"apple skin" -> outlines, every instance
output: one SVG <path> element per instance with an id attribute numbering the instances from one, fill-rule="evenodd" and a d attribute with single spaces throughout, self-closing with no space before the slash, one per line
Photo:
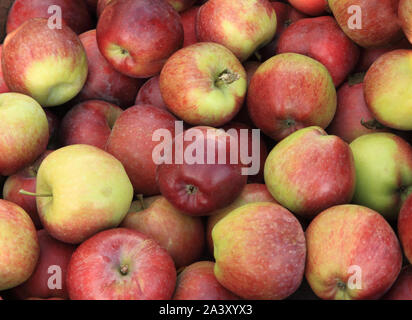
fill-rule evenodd
<path id="1" fill-rule="evenodd" d="M 398 216 L 402 203 L 412 190 L 412 148 L 405 140 L 394 134 L 390 133 L 372 133 L 359 137 L 349 144 L 354 156 L 356 171 L 356 187 L 354 196 L 352 201 L 356 204 L 368 207 L 378 212 L 389 220 L 395 220 Z M 379 157 L 375 156 L 379 153 Z"/>
<path id="2" fill-rule="evenodd" d="M 34 162 L 46 149 L 49 137 L 49 131 L 47 118 L 44 111 L 36 101 L 28 96 L 17 93 L 4 93 L 0 95 L 0 135 L 2 138 L 0 142 L 1 158 L 0 156 L 0 175 L 8 176 L 15 173 Z"/>
<path id="3" fill-rule="evenodd" d="M 404 33 L 410 42 L 412 43 L 412 1 L 408 0 L 400 0 L 399 2 L 398 11 L 398 15 L 400 23 Z"/>
<path id="4" fill-rule="evenodd" d="M 115 105 L 104 101 L 96 100 L 89 100 L 74 106 L 65 116 L 62 121 L 59 134 L 60 136 L 60 140 L 64 146 L 76 144 L 85 144 L 92 145 L 104 150 L 105 148 L 115 122 L 123 111 L 121 108 Z"/>
<path id="5" fill-rule="evenodd" d="M 342 205 L 330 208 L 319 214 L 311 223 L 306 231 L 307 251 L 306 278 L 315 294 L 322 299 L 334 299 L 338 300 L 347 299 L 359 300 L 368 299 L 379 299 L 394 283 L 401 269 L 402 263 L 402 254 L 396 235 L 390 226 L 380 214 L 368 208 L 355 205 Z M 360 267 L 360 279 L 361 289 L 352 288 L 348 286 L 351 276 L 357 275 L 350 268 L 354 266 Z"/>
<path id="6" fill-rule="evenodd" d="M 17 29 L 6 37 L 3 45 L 2 60 L 3 75 L 6 83 L 10 90 L 31 96 L 44 107 L 48 107 L 60 105 L 70 100 L 78 94 L 86 81 L 88 69 L 86 54 L 81 42 L 77 36 L 70 28 L 63 24 L 61 29 L 49 29 L 47 19 L 35 18 L 25 22 Z"/>
<path id="7" fill-rule="evenodd" d="M 15 30 L 26 21 L 33 18 L 44 18 L 49 19 L 53 14 L 48 13 L 48 8 L 53 5 L 57 5 L 61 8 L 62 18 L 62 22 L 72 29 L 75 33 L 79 34 L 93 28 L 93 22 L 88 10 L 87 6 L 84 0 L 16 0 L 13 4 L 9 11 L 7 21 L 7 33 L 10 33 Z"/>
<path id="8" fill-rule="evenodd" d="M 67 283 L 70 300 L 168 300 L 172 297 L 176 281 L 176 272 L 173 261 L 165 249 L 161 248 L 155 241 L 137 231 L 123 228 L 116 228 L 98 233 L 80 245 L 74 253 L 68 266 Z M 125 276 L 121 271 L 122 267 L 127 269 Z"/>
<path id="9" fill-rule="evenodd" d="M 397 15 L 399 0 L 328 0 L 329 7 L 338 23 L 347 36 L 360 46 L 364 48 L 385 46 L 395 42 L 401 39 L 402 33 Z M 349 22 L 354 13 L 349 13 L 349 7 L 353 5 L 361 7 L 362 21 L 361 29 L 350 29 Z"/>
<path id="10" fill-rule="evenodd" d="M 338 104 L 334 119 L 326 130 L 330 134 L 339 136 L 348 143 L 350 143 L 361 135 L 377 132 L 382 132 L 387 131 L 381 124 L 377 123 L 367 106 L 364 96 L 364 86 L 362 82 L 353 84 L 350 81 L 343 84 L 338 90 L 337 95 Z"/>
<path id="11" fill-rule="evenodd" d="M 271 41 L 275 34 L 277 25 L 276 12 L 268 0 L 240 0 L 236 1 L 228 0 L 210 0 L 201 6 L 196 21 L 196 29 L 197 39 L 202 42 L 215 42 L 223 45 L 234 53 L 240 61 L 245 61 L 257 50 Z"/>
<path id="12" fill-rule="evenodd" d="M 306 56 L 294 53 L 283 53 L 275 56 L 264 62 L 253 75 L 248 89 L 247 100 L 248 111 L 253 123 L 267 135 L 278 142 L 290 134 L 302 128 L 312 126 L 318 126 L 325 128 L 329 125 L 335 114 L 337 102 L 336 91 L 331 76 L 325 67 L 317 61 Z M 299 96 L 295 93 L 299 87 Z"/>
<path id="13" fill-rule="evenodd" d="M 385 300 L 412 300 L 412 265 L 404 267 L 401 271 L 399 276 L 395 283 L 383 298 Z"/>
<path id="14" fill-rule="evenodd" d="M 275 203 L 259 202 L 245 205 L 233 211 L 217 223 L 213 230 L 212 234 L 214 245 L 214 254 L 216 261 L 214 272 L 217 279 L 224 287 L 243 299 L 270 300 L 279 300 L 287 297 L 296 291 L 302 281 L 305 265 L 306 250 L 305 235 L 299 222 L 288 210 Z"/>
<path id="15" fill-rule="evenodd" d="M 399 49 L 387 53 L 383 55 L 373 63 L 366 74 L 364 81 L 364 93 L 366 102 L 372 113 L 379 122 L 388 127 L 400 130 L 412 130 L 412 105 L 410 101 L 412 98 L 408 84 L 412 79 L 412 67 L 410 62 L 412 58 L 412 50 L 407 50 Z"/>
<path id="16" fill-rule="evenodd" d="M 135 105 L 144 104 L 152 105 L 161 109 L 167 110 L 167 107 L 164 101 L 160 91 L 160 86 L 159 82 L 160 78 L 158 75 L 151 78 L 144 83 L 139 90 L 135 101 Z"/>
<path id="17" fill-rule="evenodd" d="M 313 16 L 317 16 L 323 14 L 328 7 L 328 1 L 326 0 L 288 0 L 291 5 L 298 10 L 306 14 Z"/>
<path id="18" fill-rule="evenodd" d="M 177 50 L 182 47 L 183 41 L 183 28 L 181 23 L 179 14 L 164 0 L 123 0 L 111 2 L 104 10 L 99 19 L 97 27 L 97 41 L 101 53 L 114 68 L 120 72 L 128 76 L 138 78 L 147 78 L 158 74 L 161 70 L 166 60 Z"/>
<path id="19" fill-rule="evenodd" d="M 34 224 L 26 212 L 16 204 L 5 200 L 0 199 L 0 243 L 2 250 L 0 257 L 0 291 L 6 290 L 18 286 L 29 278 L 35 269 L 39 254 L 39 245 Z"/>
<path id="20" fill-rule="evenodd" d="M 117 120 L 107 143 L 106 150 L 122 162 L 129 177 L 132 183 L 136 194 L 142 194 L 147 196 L 160 194 L 159 188 L 156 183 L 156 165 L 152 157 L 153 149 L 160 143 L 153 140 L 153 133 L 159 129 L 168 130 L 174 138 L 176 118 L 168 112 L 150 105 L 139 105 L 126 109 Z"/>
<path id="21" fill-rule="evenodd" d="M 184 38 L 183 47 L 186 47 L 193 44 L 198 42 L 197 38 L 196 29 L 196 20 L 200 7 L 201 6 L 195 6 L 193 7 L 180 13 L 181 19 L 182 24 L 184 32 Z"/>
<path id="22" fill-rule="evenodd" d="M 309 127 L 300 130 L 287 137 L 275 146 L 270 153 L 266 161 L 264 171 L 265 181 L 269 191 L 275 199 L 283 206 L 287 208 L 297 215 L 311 219 L 324 210 L 332 206 L 350 202 L 354 193 L 356 180 L 354 158 L 348 144 L 338 137 L 329 135 L 319 127 Z"/>
<path id="23" fill-rule="evenodd" d="M 85 49 L 88 61 L 89 69 L 88 76 L 85 84 L 78 96 L 76 98 L 77 101 L 81 101 L 94 99 L 107 101 L 125 108 L 132 106 L 136 97 L 138 91 L 142 83 L 142 80 L 129 77 L 115 70 L 106 60 L 99 51 L 96 38 L 96 30 L 90 30 L 78 36 L 80 39 Z"/>
<path id="24" fill-rule="evenodd" d="M 279 39 L 277 49 L 277 54 L 291 52 L 306 55 L 322 63 L 328 70 L 337 88 L 346 78 L 356 65 L 359 57 L 359 49 L 345 34 L 340 28 L 335 19 L 329 16 L 322 16 L 322 17 L 302 19 L 289 26 L 282 34 Z"/>
<path id="25" fill-rule="evenodd" d="M 30 297 L 35 297 L 44 299 L 57 298 L 68 299 L 68 295 L 66 285 L 66 279 L 67 267 L 71 257 L 76 247 L 72 245 L 61 242 L 53 238 L 44 230 L 37 231 L 37 233 L 40 249 L 40 255 L 37 263 L 36 268 L 30 278 L 25 282 L 19 286 L 12 289 L 12 295 L 21 301 Z M 57 273 L 49 273 L 48 271 L 50 266 L 58 266 L 61 270 L 61 281 L 62 289 L 50 289 L 48 285 L 49 278 L 54 274 L 57 275 Z"/>
<path id="26" fill-rule="evenodd" d="M 400 211 L 398 221 L 398 233 L 403 249 L 405 255 L 409 262 L 412 263 L 412 196 L 408 196 L 408 197 L 403 204 Z"/>
<path id="27" fill-rule="evenodd" d="M 209 215 L 216 210 L 225 207 L 235 200 L 240 194 L 247 182 L 247 175 L 242 174 L 242 164 L 238 163 L 233 164 L 230 160 L 230 135 L 221 130 L 210 127 L 203 126 L 199 126 L 186 130 L 181 134 L 176 136 L 172 146 L 174 156 L 171 163 L 163 163 L 157 166 L 156 180 L 162 195 L 175 207 L 188 215 L 197 216 L 202 216 Z M 176 140 L 182 140 L 183 160 L 181 165 L 176 160 L 177 157 L 175 153 L 176 145 Z M 204 163 L 189 163 L 187 155 L 193 148 L 195 146 L 196 153 L 201 153 L 195 160 L 200 160 Z M 211 155 L 208 145 L 214 145 Z M 218 159 L 218 155 L 224 153 L 224 159 Z M 214 159 L 215 163 L 211 163 L 210 158 Z"/>
<path id="28" fill-rule="evenodd" d="M 101 230 L 117 227 L 125 217 L 132 201 L 133 195 L 133 189 L 130 181 L 121 163 L 111 155 L 97 147 L 86 145 L 71 145 L 54 151 L 44 159 L 40 166 L 37 177 L 36 192 L 41 195 L 52 195 L 37 197 L 37 208 L 42 224 L 49 234 L 58 240 L 68 243 L 75 244 L 80 243 Z"/>
<path id="29" fill-rule="evenodd" d="M 187 216 L 175 208 L 162 196 L 156 196 L 146 199 L 142 203 L 138 203 L 139 207 L 131 209 L 123 221 L 121 227 L 133 229 L 142 233 L 154 240 L 161 246 L 166 249 L 173 259 L 177 269 L 189 265 L 194 262 L 199 260 L 203 252 L 205 241 L 205 235 L 203 222 L 200 218 Z"/>
<path id="30" fill-rule="evenodd" d="M 97 7 L 96 6 L 96 11 L 97 17 L 100 17 L 103 11 L 113 0 L 98 0 Z"/>
<path id="31" fill-rule="evenodd" d="M 217 280 L 214 274 L 214 269 L 215 263 L 210 261 L 199 261 L 185 268 L 178 274 L 176 287 L 173 300 L 238 300 L 238 297 L 223 287 Z"/>
<path id="32" fill-rule="evenodd" d="M 167 0 L 167 1 L 175 10 L 179 12 L 189 9 L 196 1 L 197 0 Z"/>
<path id="33" fill-rule="evenodd" d="M 7 86 L 4 80 L 2 69 L 1 65 L 0 67 L 0 94 L 10 92 L 10 90 Z M 2 51 L 2 45 L 0 45 L 0 59 L 1 61 Z"/>
<path id="34" fill-rule="evenodd" d="M 35 197 L 22 194 L 18 191 L 23 190 L 34 193 L 36 190 L 36 182 L 37 172 L 39 167 L 44 158 L 52 152 L 51 150 L 46 150 L 34 163 L 15 174 L 8 177 L 4 184 L 3 189 L 3 199 L 14 203 L 20 206 L 30 217 L 35 225 L 36 229 L 41 229 L 41 222 L 37 212 L 36 201 Z"/>
<path id="35" fill-rule="evenodd" d="M 226 207 L 219 209 L 215 211 L 209 216 L 207 220 L 206 231 L 206 237 L 209 251 L 212 255 L 214 248 L 212 236 L 212 231 L 215 225 L 226 216 L 231 212 L 240 207 L 246 204 L 258 202 L 270 202 L 277 203 L 268 190 L 265 184 L 252 183 L 245 186 L 238 198 Z"/>

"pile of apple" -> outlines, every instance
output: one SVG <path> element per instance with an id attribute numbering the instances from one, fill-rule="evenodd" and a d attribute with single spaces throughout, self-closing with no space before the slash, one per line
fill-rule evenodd
<path id="1" fill-rule="evenodd" d="M 6 299 L 168 299 L 185 300 L 274 299 L 319 297 L 325 299 L 412 299 L 412 92 L 412 0 L 207 0 L 15 0 L 7 18 L 7 35 L 0 49 L 0 187 L 4 184 L 0 208 L 0 295 Z M 261 130 L 258 173 L 248 176 L 243 173 L 250 163 L 231 161 L 233 144 L 231 132 L 248 131 L 248 145 L 238 144 L 235 153 L 252 153 L 252 128 Z M 193 139 L 201 132 L 199 162 L 193 162 Z M 172 162 L 158 162 L 168 150 L 174 156 Z M 213 155 L 208 144 L 219 145 Z M 159 145 L 165 148 L 155 158 Z M 185 157 L 179 160 L 179 149 Z"/>

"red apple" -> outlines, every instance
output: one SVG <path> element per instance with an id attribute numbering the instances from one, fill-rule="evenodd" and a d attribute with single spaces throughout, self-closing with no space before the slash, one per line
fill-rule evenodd
<path id="1" fill-rule="evenodd" d="M 1 65 L 0 68 L 0 94 L 3 93 L 10 92 L 10 90 L 7 86 L 4 80 L 2 69 Z M 2 45 L 0 45 L 0 58 L 1 60 L 2 52 Z"/>
<path id="2" fill-rule="evenodd" d="M 73 107 L 65 116 L 62 121 L 60 128 L 60 140 L 64 146 L 75 144 L 85 144 L 92 145 L 104 150 L 116 120 L 124 110 L 115 105 L 104 101 L 96 100 L 88 100 Z"/>
<path id="3" fill-rule="evenodd" d="M 123 112 L 117 120 L 107 143 L 106 150 L 120 160 L 124 166 L 133 185 L 136 194 L 153 195 L 159 194 L 159 188 L 156 183 L 156 165 L 152 157 L 153 149 L 160 143 L 153 140 L 153 135 L 157 129 L 167 130 L 173 138 L 175 127 L 175 118 L 169 112 L 150 105 L 139 105 L 130 108 Z"/>
<path id="4" fill-rule="evenodd" d="M 304 13 L 312 16 L 316 16 L 320 15 L 325 12 L 325 11 L 328 7 L 328 1 L 326 0 L 288 0 L 291 5 L 298 10 Z"/>
<path id="5" fill-rule="evenodd" d="M 56 14 L 56 11 L 49 12 L 49 8 L 52 6 L 57 6 L 61 8 L 62 22 L 66 24 L 75 32 L 79 34 L 93 28 L 93 22 L 85 2 L 84 0 L 16 0 L 10 9 L 8 14 L 7 25 L 7 33 L 10 33 L 15 30 L 26 21 L 32 18 L 49 18 Z"/>
<path id="6" fill-rule="evenodd" d="M 398 232 L 405 256 L 406 256 L 410 263 L 412 263 L 412 196 L 408 196 L 408 197 L 403 204 L 400 211 L 398 219 Z"/>
<path id="7" fill-rule="evenodd" d="M 398 14 L 401 26 L 405 34 L 411 43 L 412 43 L 412 1 L 408 0 L 401 0 L 399 1 Z"/>
<path id="8" fill-rule="evenodd" d="M 97 17 L 101 17 L 100 16 L 105 8 L 114 0 L 98 0 L 98 2 L 96 8 Z"/>
<path id="9" fill-rule="evenodd" d="M 50 111 L 51 110 L 45 110 L 45 113 L 47 118 L 49 130 L 49 139 L 48 148 L 51 149 L 56 149 L 59 147 L 58 138 L 58 131 L 60 127 L 60 120 L 58 116 Z"/>
<path id="10" fill-rule="evenodd" d="M 200 8 L 199 6 L 195 6 L 193 7 L 180 13 L 181 19 L 182 24 L 184 32 L 184 38 L 183 47 L 185 47 L 198 42 L 196 32 L 196 19 Z"/>
<path id="11" fill-rule="evenodd" d="M 168 300 L 172 297 L 176 281 L 176 272 L 173 261 L 165 249 L 161 248 L 155 241 L 134 230 L 117 228 L 98 233 L 81 244 L 74 253 L 69 263 L 67 275 L 67 285 L 70 299 L 75 300 Z"/>
<path id="12" fill-rule="evenodd" d="M 138 90 L 142 83 L 141 79 L 137 79 L 126 76 L 114 69 L 101 54 L 98 47 L 96 37 L 96 30 L 91 30 L 82 34 L 79 37 L 85 49 L 87 56 L 89 68 L 88 76 L 85 84 L 81 91 L 77 97 L 77 101 L 81 101 L 93 99 L 104 100 L 125 108 L 132 106 L 136 97 Z"/>
<path id="13" fill-rule="evenodd" d="M 159 245 L 166 249 L 174 260 L 176 268 L 184 267 L 198 260 L 201 256 L 203 252 L 205 242 L 205 238 L 203 221 L 199 218 L 195 217 L 191 217 L 182 213 L 171 205 L 163 196 L 155 196 L 151 198 L 147 198 L 136 204 L 137 208 L 132 208 L 121 224 L 122 227 L 136 230 L 146 235 L 159 243 Z"/>
<path id="14" fill-rule="evenodd" d="M 343 205 L 333 207 L 324 211 L 313 220 L 306 231 L 307 250 L 306 277 L 313 291 L 322 299 L 379 299 L 394 283 L 401 269 L 402 261 L 402 255 L 397 237 L 386 220 L 377 212 L 365 207 L 354 205 Z"/>
<path id="15" fill-rule="evenodd" d="M 177 283 L 173 299 L 176 300 L 238 300 L 238 297 L 223 287 L 217 280 L 214 274 L 214 269 L 215 263 L 210 261 L 199 261 L 183 269 L 177 279 Z"/>
<path id="16" fill-rule="evenodd" d="M 22 300 L 32 297 L 43 298 L 41 299 L 58 298 L 67 299 L 68 295 L 66 285 L 66 279 L 67 267 L 71 257 L 76 247 L 59 241 L 53 238 L 44 230 L 39 230 L 37 234 L 40 247 L 40 255 L 37 263 L 36 268 L 30 278 L 25 282 L 19 286 L 12 289 L 12 293 L 17 299 Z"/>
<path id="17" fill-rule="evenodd" d="M 113 67 L 120 72 L 131 77 L 142 78 L 150 77 L 160 72 L 166 60 L 177 50 L 182 47 L 183 41 L 183 28 L 181 23 L 179 14 L 164 0 L 121 0 L 112 2 L 105 8 L 100 17 L 97 28 L 97 40 L 99 48 L 102 54 Z"/>
<path id="18" fill-rule="evenodd" d="M 289 26 L 281 35 L 278 42 L 277 53 L 281 53 L 292 52 L 306 55 L 322 63 L 328 70 L 333 80 L 336 87 L 342 83 L 355 66 L 358 60 L 359 54 L 359 49 L 345 34 L 340 28 L 336 21 L 331 16 L 322 16 L 322 17 L 302 19 Z"/>
<path id="19" fill-rule="evenodd" d="M 138 92 L 135 102 L 136 105 L 141 104 L 148 104 L 162 109 L 167 110 L 167 107 L 164 101 L 160 91 L 160 86 L 159 82 L 160 78 L 159 76 L 154 76 L 145 82 L 142 86 Z"/>
<path id="20" fill-rule="evenodd" d="M 384 297 L 385 300 L 412 300 L 412 265 L 404 267 L 401 271 L 395 283 Z"/>

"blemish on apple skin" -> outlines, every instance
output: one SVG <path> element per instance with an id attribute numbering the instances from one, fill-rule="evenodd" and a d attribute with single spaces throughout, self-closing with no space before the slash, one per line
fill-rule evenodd
<path id="1" fill-rule="evenodd" d="M 106 187 L 101 190 L 102 195 L 106 197 L 110 197 L 112 193 L 112 188 L 110 187 Z"/>

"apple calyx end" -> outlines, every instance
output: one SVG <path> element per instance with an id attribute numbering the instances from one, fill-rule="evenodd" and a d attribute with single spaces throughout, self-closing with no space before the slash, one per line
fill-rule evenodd
<path id="1" fill-rule="evenodd" d="M 124 276 L 126 276 L 128 273 L 129 272 L 129 268 L 127 264 L 125 264 L 121 266 L 119 270 L 120 274 Z"/>
<path id="2" fill-rule="evenodd" d="M 190 185 L 186 185 L 186 191 L 188 195 L 192 195 L 196 193 L 198 190 L 198 188 L 196 186 L 192 185 L 188 184 Z"/>

